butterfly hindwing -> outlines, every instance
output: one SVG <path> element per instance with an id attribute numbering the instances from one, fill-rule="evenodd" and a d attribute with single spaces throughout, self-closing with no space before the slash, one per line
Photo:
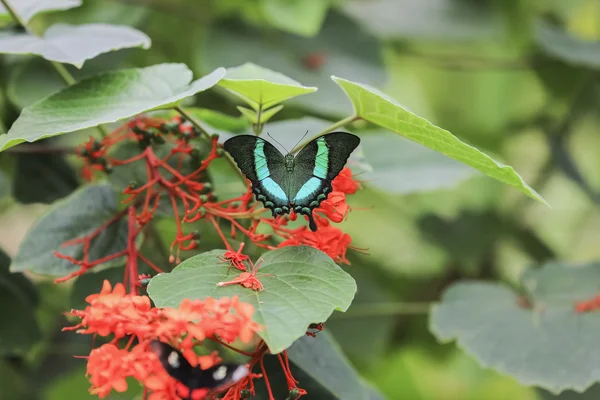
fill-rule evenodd
<path id="1" fill-rule="evenodd" d="M 295 211 L 308 216 L 311 230 L 316 230 L 316 225 L 312 217 L 312 210 L 318 207 L 322 201 L 326 199 L 328 195 L 332 190 L 332 180 L 339 174 L 353 150 L 358 146 L 360 139 L 353 134 L 342 132 L 333 132 L 316 138 L 303 147 L 295 159 L 295 164 L 293 180 L 295 182 L 294 195 L 290 196 Z"/>
<path id="2" fill-rule="evenodd" d="M 289 211 L 289 201 L 285 188 L 286 177 L 285 160 L 283 155 L 270 143 L 258 137 L 250 135 L 238 135 L 227 140 L 224 144 L 225 150 L 231 154 L 240 169 L 251 182 L 254 194 L 256 195 L 257 200 L 261 201 L 265 207 L 269 208 L 275 215 L 275 209 L 281 210 L 281 214 Z"/>
<path id="3" fill-rule="evenodd" d="M 156 355 L 168 374 L 182 383 L 192 391 L 196 389 L 214 389 L 229 385 L 237 382 L 249 374 L 249 370 L 245 365 L 229 363 L 218 364 L 205 370 L 198 367 L 192 367 L 182 354 L 176 349 L 169 345 L 158 340 L 153 340 L 150 344 L 151 351 Z"/>

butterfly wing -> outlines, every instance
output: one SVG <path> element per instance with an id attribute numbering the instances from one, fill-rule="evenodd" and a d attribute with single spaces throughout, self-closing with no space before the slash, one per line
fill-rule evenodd
<path id="1" fill-rule="evenodd" d="M 176 349 L 169 345 L 158 340 L 153 340 L 150 344 L 151 351 L 155 354 L 168 374 L 182 383 L 192 391 L 196 389 L 215 389 L 235 383 L 247 376 L 250 370 L 244 365 L 228 363 L 218 364 L 207 369 L 203 370 L 197 367 L 192 367 L 185 357 Z"/>
<path id="2" fill-rule="evenodd" d="M 158 340 L 152 340 L 150 343 L 150 350 L 157 356 L 163 367 L 169 375 L 181 382 L 190 388 L 190 382 L 192 382 L 194 374 L 194 369 L 184 356 L 178 350 L 171 346 Z"/>
<path id="3" fill-rule="evenodd" d="M 308 143 L 299 153 L 295 159 L 295 164 L 293 181 L 295 186 L 291 192 L 296 194 L 290 199 L 294 206 L 294 210 L 309 217 L 311 231 L 316 231 L 316 225 L 312 217 L 312 210 L 318 207 L 322 201 L 326 199 L 328 195 L 332 190 L 332 181 L 342 170 L 352 152 L 360 143 L 360 139 L 355 135 L 343 132 L 335 132 L 319 137 Z"/>
<path id="4" fill-rule="evenodd" d="M 252 189 L 256 196 L 257 200 L 261 201 L 265 207 L 271 209 L 273 215 L 289 212 L 289 201 L 285 188 L 286 177 L 285 160 L 283 155 L 270 143 L 256 136 L 248 135 L 239 135 L 224 141 L 224 148 L 233 158 L 242 172 L 252 182 Z"/>

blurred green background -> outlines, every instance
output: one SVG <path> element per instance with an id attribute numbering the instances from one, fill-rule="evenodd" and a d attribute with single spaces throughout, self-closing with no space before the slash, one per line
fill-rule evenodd
<path id="1" fill-rule="evenodd" d="M 146 66 L 166 62 L 184 62 L 198 77 L 219 66 L 230 67 L 250 61 L 320 89 L 317 93 L 290 100 L 273 121 L 309 116 L 334 121 L 351 114 L 351 105 L 329 77 L 333 75 L 378 87 L 408 109 L 512 167 L 551 204 L 552 209 L 529 199 L 519 192 L 404 141 L 389 143 L 364 142 L 364 158 L 374 169 L 358 177 L 364 181 L 364 190 L 348 198 L 353 210 L 342 228 L 353 236 L 353 246 L 368 249 L 369 256 L 350 251 L 347 271 L 358 281 L 358 295 L 347 314 L 335 314 L 326 325 L 360 373 L 389 399 L 440 400 L 485 399 L 591 399 L 600 396 L 597 386 L 582 394 L 567 392 L 559 396 L 522 386 L 512 379 L 482 367 L 451 344 L 439 345 L 428 330 L 427 304 L 437 301 L 444 288 L 457 280 L 473 278 L 503 281 L 516 286 L 523 270 L 549 260 L 582 261 L 600 260 L 600 157 L 598 69 L 600 65 L 600 1 L 594 0 L 86 0 L 80 8 L 37 16 L 31 23 L 37 33 L 57 22 L 77 24 L 99 22 L 133 26 L 151 36 L 152 48 L 123 50 L 99 56 L 72 73 L 77 77 L 117 68 Z M 37 281 L 36 314 L 42 337 L 25 357 L 6 357 L 0 364 L 0 399 L 87 399 L 84 361 L 70 356 L 89 351 L 89 339 L 59 331 L 67 322 L 60 314 L 73 306 L 72 286 Z M 70 193 L 80 183 L 70 159 L 26 155 L 14 151 L 0 154 L 0 167 L 12 173 L 0 175 L 0 248 L 13 257 L 26 230 L 49 203 Z M 0 132 L 9 127 L 24 107 L 65 85 L 46 61 L 33 57 L 0 56 Z M 195 105 L 238 116 L 232 99 L 217 90 L 200 95 Z M 62 136 L 57 142 L 77 143 L 88 133 Z M 357 123 L 356 132 L 369 131 L 371 127 Z M 400 307 L 405 301 L 414 307 Z"/>

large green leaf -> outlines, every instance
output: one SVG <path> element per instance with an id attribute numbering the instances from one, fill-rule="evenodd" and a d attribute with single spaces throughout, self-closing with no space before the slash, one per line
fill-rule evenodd
<path id="1" fill-rule="evenodd" d="M 52 64 L 41 58 L 35 57 L 26 60 L 11 68 L 9 78 L 6 87 L 6 97 L 13 105 L 19 109 L 25 108 L 39 100 L 50 95 L 67 86 L 53 67 Z"/>
<path id="2" fill-rule="evenodd" d="M 152 109 L 167 108 L 187 97 L 214 86 L 225 74 L 224 68 L 219 68 L 209 74 L 191 83 L 192 73 L 184 64 L 161 64 L 139 69 L 125 69 L 113 72 L 103 73 L 83 80 L 25 108 L 10 129 L 7 135 L 0 137 L 0 150 L 4 150 L 23 142 L 33 142 L 40 139 L 120 120 Z"/>
<path id="3" fill-rule="evenodd" d="M 317 87 L 307 87 L 303 86 L 298 82 L 284 75 L 259 66 L 251 63 L 247 63 L 237 67 L 227 68 L 226 77 L 219 82 L 219 86 L 223 87 L 236 94 L 245 100 L 258 110 L 259 106 L 264 109 L 268 108 L 291 98 L 316 91 Z"/>
<path id="4" fill-rule="evenodd" d="M 574 306 L 576 302 L 592 298 L 600 292 L 600 263 L 581 265 L 550 264 L 541 269 L 527 271 L 522 277 L 522 288 L 526 295 L 526 301 L 508 287 L 496 283 L 476 282 L 464 282 L 453 285 L 444 294 L 440 304 L 434 307 L 431 314 L 430 329 L 437 338 L 445 343 L 456 338 L 458 345 L 484 365 L 514 377 L 523 384 L 539 386 L 556 393 L 569 389 L 581 392 L 600 380 L 600 371 L 596 366 L 600 355 L 597 333 L 600 329 L 600 316 L 599 312 L 577 313 Z"/>
<path id="5" fill-rule="evenodd" d="M 47 29 L 42 38 L 29 33 L 8 33 L 0 34 L 0 53 L 13 54 L 33 54 L 41 56 L 47 60 L 71 64 L 79 68 L 83 66 L 84 62 L 106 52 L 113 51 L 124 48 L 141 47 L 146 49 L 150 47 L 150 38 L 138 30 L 125 26 L 102 24 L 90 24 L 77 26 L 62 24 L 56 24 Z"/>
<path id="6" fill-rule="evenodd" d="M 55 153 L 19 153 L 15 154 L 16 160 L 15 167 L 16 171 L 12 182 L 13 196 L 18 202 L 23 204 L 38 203 L 44 203 L 49 204 L 72 193 L 79 185 L 76 174 L 71 165 L 68 163 L 63 154 Z"/>
<path id="7" fill-rule="evenodd" d="M 287 351 L 290 361 L 323 386 L 336 398 L 346 400 L 355 400 L 384 399 L 379 393 L 364 382 L 357 372 L 345 357 L 335 340 L 326 330 L 317 334 L 315 338 L 305 336 L 297 340 Z"/>
<path id="8" fill-rule="evenodd" d="M 24 22 L 28 22 L 35 15 L 46 11 L 57 10 L 64 10 L 80 6 L 82 2 L 81 0 L 8 0 L 9 5 L 14 9 L 17 14 Z M 6 9 L 1 3 L 0 6 L 0 21 L 5 20 L 10 20 L 11 18 Z"/>
<path id="9" fill-rule="evenodd" d="M 0 250 L 0 317 L 3 322 L 0 326 L 0 355 L 23 353 L 29 350 L 34 343 L 41 338 L 41 333 L 35 315 L 35 298 L 31 296 L 36 294 L 35 289 L 29 280 L 20 273 L 10 273 L 8 269 L 10 261 L 4 253 Z"/>
<path id="10" fill-rule="evenodd" d="M 169 274 L 160 274 L 153 278 L 148 287 L 148 293 L 158 307 L 177 307 L 183 299 L 203 299 L 207 297 L 220 298 L 238 295 L 240 300 L 252 304 L 255 308 L 254 320 L 264 327 L 259 333 L 273 354 L 283 351 L 304 334 L 311 323 L 326 321 L 334 310 L 345 311 L 350 305 L 356 290 L 356 285 L 353 279 L 331 260 L 327 255 L 316 249 L 304 246 L 287 247 L 264 253 L 258 274 L 273 274 L 260 276 L 260 280 L 264 286 L 264 291 L 256 291 L 237 285 L 218 287 L 216 283 L 228 281 L 238 276 L 239 271 L 217 258 L 223 255 L 224 251 L 216 250 L 201 254 L 184 261 Z"/>
<path id="11" fill-rule="evenodd" d="M 387 39 L 404 39 L 479 40 L 500 35 L 502 26 L 500 18 L 495 18 L 493 8 L 484 2 L 475 2 L 451 0 L 373 0 L 369 1 L 357 0 L 351 0 L 344 3 L 342 10 L 348 15 L 355 19 L 366 29 L 379 37 Z"/>
<path id="12" fill-rule="evenodd" d="M 267 36 L 259 30 L 244 26 L 239 23 L 223 26 L 219 25 L 212 30 L 206 42 L 208 55 L 198 55 L 198 61 L 203 69 L 210 69 L 220 66 L 230 67 L 250 62 L 272 68 L 306 85 L 318 87 L 319 91 L 309 96 L 299 96 L 288 101 L 285 106 L 298 106 L 312 111 L 318 115 L 328 115 L 344 116 L 347 110 L 344 104 L 344 96 L 331 84 L 330 75 L 337 74 L 374 85 L 384 85 L 386 78 L 382 60 L 380 42 L 363 31 L 357 24 L 345 17 L 334 12 L 330 12 L 320 33 L 315 38 L 304 38 L 283 33 Z M 310 59 L 315 59 L 316 63 L 311 66 Z"/>
<path id="13" fill-rule="evenodd" d="M 595 68 L 600 67 L 600 41 L 585 40 L 568 33 L 544 20 L 539 20 L 536 29 L 537 41 L 541 48 L 549 54 L 569 63 Z"/>
<path id="14" fill-rule="evenodd" d="M 449 158 L 439 153 L 387 131 L 372 131 L 361 135 L 361 143 L 366 159 L 373 170 L 362 175 L 360 179 L 364 181 L 369 185 L 384 191 L 394 193 L 407 193 L 451 187 L 464 180 L 473 176 L 477 171 L 463 164 Z"/>
<path id="15" fill-rule="evenodd" d="M 329 0 L 306 0 L 300 1 L 278 0 L 262 0 L 260 4 L 261 8 L 266 20 L 272 25 L 282 30 L 303 36 L 311 37 L 318 33 L 325 19 L 329 5 Z"/>
<path id="16" fill-rule="evenodd" d="M 497 162 L 479 150 L 461 141 L 449 132 L 432 124 L 428 121 L 413 114 L 376 89 L 366 85 L 353 82 L 333 76 L 332 78 L 346 93 L 353 105 L 356 116 L 388 129 L 416 142 L 473 167 L 502 182 L 515 187 L 530 197 L 544 203 L 543 198 L 534 190 L 510 167 Z"/>
<path id="17" fill-rule="evenodd" d="M 67 198 L 56 203 L 30 228 L 22 242 L 17 254 L 11 264 L 11 271 L 20 271 L 29 270 L 42 275 L 63 276 L 80 269 L 67 260 L 59 259 L 54 255 L 54 250 L 77 259 L 82 259 L 82 245 L 62 247 L 64 242 L 90 234 L 105 223 L 118 212 L 117 195 L 108 184 L 86 186 L 75 192 Z M 93 261 L 125 249 L 127 244 L 127 219 L 122 219 L 107 227 L 96 237 L 89 249 L 89 260 Z"/>

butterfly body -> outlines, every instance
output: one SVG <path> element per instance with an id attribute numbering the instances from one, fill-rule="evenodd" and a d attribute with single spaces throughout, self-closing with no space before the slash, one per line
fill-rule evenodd
<path id="1" fill-rule="evenodd" d="M 176 379 L 184 385 L 190 390 L 189 399 L 193 391 L 199 389 L 218 389 L 236 383 L 244 377 L 248 375 L 249 371 L 245 365 L 229 363 L 218 364 L 204 370 L 199 367 L 193 367 L 178 350 L 169 345 L 158 340 L 152 340 L 150 343 L 150 350 L 157 356 L 163 367 L 169 375 Z"/>
<path id="2" fill-rule="evenodd" d="M 258 201 L 271 210 L 273 216 L 285 214 L 293 211 L 308 216 L 311 230 L 315 231 L 317 227 L 312 215 L 312 210 L 318 207 L 332 190 L 332 180 L 339 174 L 353 150 L 358 146 L 360 140 L 357 136 L 343 132 L 334 132 L 314 139 L 301 149 L 296 157 L 291 154 L 283 155 L 270 143 L 259 137 L 248 135 L 239 135 L 225 141 L 224 147 L 232 156 L 241 170 L 252 183 L 252 189 Z"/>

